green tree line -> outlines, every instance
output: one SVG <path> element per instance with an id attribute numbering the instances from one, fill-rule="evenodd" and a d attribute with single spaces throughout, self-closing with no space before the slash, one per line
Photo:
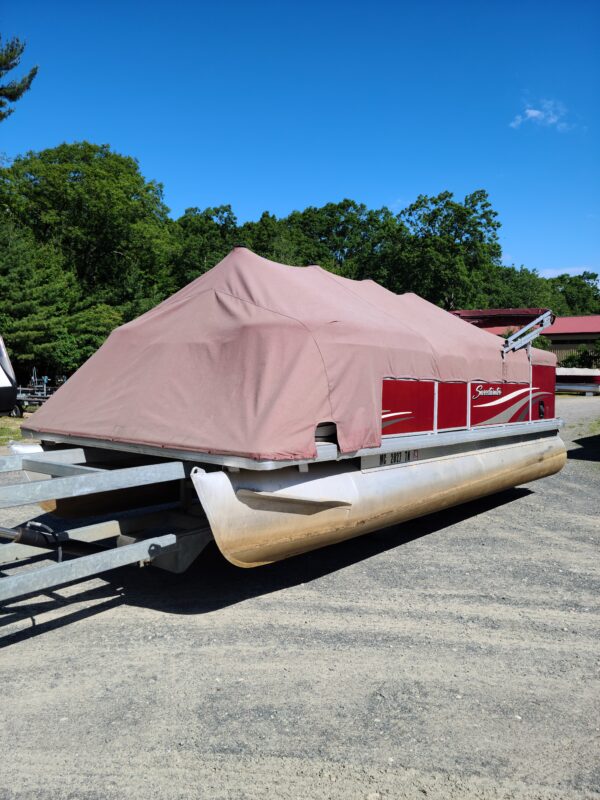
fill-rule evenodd
<path id="1" fill-rule="evenodd" d="M 136 159 L 113 152 L 109 146 L 80 142 L 22 155 L 0 169 L 0 329 L 22 380 L 33 366 L 52 376 L 74 371 L 102 342 L 114 327 L 139 315 L 217 263 L 237 244 L 244 244 L 258 254 L 293 266 L 316 264 L 346 277 L 375 280 L 394 292 L 412 291 L 446 309 L 485 307 L 549 306 L 558 314 L 600 313 L 600 289 L 596 273 L 545 279 L 533 269 L 503 265 L 498 235 L 500 224 L 486 192 L 479 190 L 458 201 L 449 191 L 433 197 L 422 196 L 398 214 L 385 207 L 374 210 L 351 200 L 303 209 L 279 218 L 265 211 L 258 221 L 239 223 L 231 206 L 187 209 L 179 219 L 170 218 L 160 183 L 143 178 Z"/>

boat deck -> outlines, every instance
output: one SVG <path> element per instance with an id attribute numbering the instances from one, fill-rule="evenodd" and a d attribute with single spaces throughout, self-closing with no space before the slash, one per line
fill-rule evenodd
<path id="1" fill-rule="evenodd" d="M 559 418 L 475 427 L 468 429 L 383 436 L 381 446 L 376 448 L 365 448 L 351 453 L 341 453 L 335 442 L 316 442 L 316 457 L 311 459 L 261 460 L 234 454 L 207 453 L 174 448 L 161 447 L 45 433 L 39 434 L 23 429 L 23 436 L 31 438 L 39 438 L 45 443 L 97 448 L 162 458 L 179 460 L 199 464 L 218 465 L 233 469 L 262 470 L 274 470 L 297 466 L 301 467 L 316 463 L 380 456 L 391 453 L 418 450 L 438 449 L 476 444 L 482 447 L 488 442 L 503 440 L 517 440 L 557 432 L 564 422 Z"/>

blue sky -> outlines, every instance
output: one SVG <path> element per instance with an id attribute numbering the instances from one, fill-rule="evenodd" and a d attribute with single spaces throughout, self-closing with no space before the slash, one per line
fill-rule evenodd
<path id="1" fill-rule="evenodd" d="M 264 209 L 283 216 L 292 210 L 349 197 L 375 208 L 385 204 L 398 211 L 422 193 L 433 194 L 448 189 L 460 197 L 480 187 L 487 190 L 503 224 L 501 237 L 506 262 L 536 268 L 546 275 L 600 268 L 600 4 L 594 0 L 407 2 L 197 2 L 30 0 L 3 4 L 0 13 L 0 32 L 28 40 L 23 68 L 39 63 L 39 76 L 10 119 L 0 125 L 0 150 L 9 156 L 82 139 L 109 144 L 117 151 L 137 157 L 145 176 L 163 182 L 166 201 L 175 217 L 187 207 L 230 203 L 241 221 L 258 218 Z"/>

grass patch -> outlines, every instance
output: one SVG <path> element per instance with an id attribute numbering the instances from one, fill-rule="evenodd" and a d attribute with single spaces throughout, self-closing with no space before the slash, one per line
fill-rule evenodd
<path id="1" fill-rule="evenodd" d="M 24 419 L 5 417 L 0 417 L 0 446 L 6 446 L 10 440 L 18 440 L 22 439 L 21 428 Z"/>

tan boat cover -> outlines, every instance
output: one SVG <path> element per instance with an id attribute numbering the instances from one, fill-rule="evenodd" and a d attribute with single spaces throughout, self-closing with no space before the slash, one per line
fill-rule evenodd
<path id="1" fill-rule="evenodd" d="M 372 281 L 357 282 L 334 275 L 316 266 L 297 268 L 270 262 L 243 248 L 235 248 L 222 262 L 147 313 L 114 331 L 100 349 L 26 423 L 33 431 L 202 452 L 236 454 L 258 459 L 294 459 L 315 457 L 315 428 L 320 422 L 335 422 L 342 453 L 381 445 L 382 382 L 385 377 L 455 381 L 529 381 L 528 361 L 524 350 L 501 357 L 502 339 L 479 329 L 413 294 L 395 295 Z M 534 350 L 535 362 L 555 365 L 554 355 Z"/>

